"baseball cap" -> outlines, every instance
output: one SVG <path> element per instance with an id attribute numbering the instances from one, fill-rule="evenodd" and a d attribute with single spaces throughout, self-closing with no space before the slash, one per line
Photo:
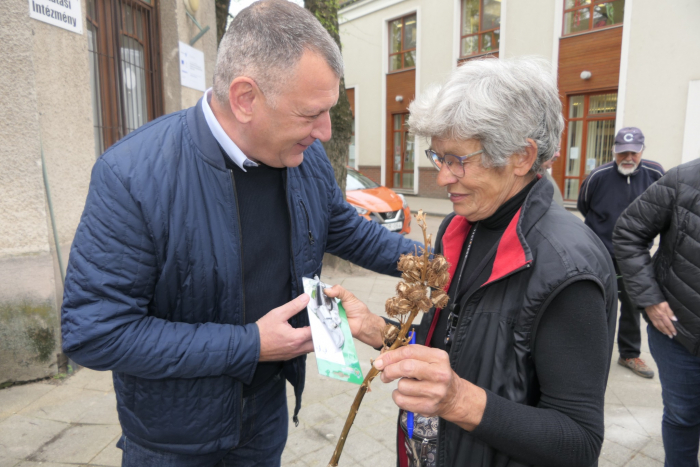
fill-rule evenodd
<path id="1" fill-rule="evenodd" d="M 634 127 L 626 127 L 619 130 L 615 138 L 613 149 L 613 153 L 622 153 L 631 151 L 637 153 L 641 152 L 644 148 L 644 143 L 645 139 L 641 129 Z"/>

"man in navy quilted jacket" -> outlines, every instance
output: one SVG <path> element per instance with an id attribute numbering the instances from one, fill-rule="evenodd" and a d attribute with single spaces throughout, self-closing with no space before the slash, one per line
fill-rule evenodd
<path id="1" fill-rule="evenodd" d="M 330 108 L 336 103 L 343 70 L 341 51 L 311 13 L 286 0 L 263 0 L 241 12 L 231 24 L 220 45 L 213 86 L 194 107 L 165 116 L 138 129 L 110 148 L 95 164 L 85 209 L 72 246 L 62 309 L 63 351 L 79 364 L 98 370 L 112 370 L 122 435 L 118 445 L 123 451 L 122 466 L 278 466 L 287 437 L 288 419 L 285 379 L 293 385 L 295 394 L 294 418 L 296 422 L 305 380 L 305 355 L 313 349 L 305 307 L 310 298 L 303 293 L 302 278 L 320 274 L 325 251 L 377 272 L 398 275 L 395 265 L 400 255 L 413 250 L 414 243 L 356 215 L 356 211 L 344 201 L 321 143 L 331 138 Z M 353 334 L 362 339 L 361 324 L 349 318 Z"/>
<path id="2" fill-rule="evenodd" d="M 635 127 L 621 128 L 616 135 L 612 149 L 615 157 L 613 161 L 595 168 L 585 180 L 580 189 L 577 207 L 585 218 L 585 224 L 593 230 L 603 242 L 612 258 L 618 279 L 618 291 L 620 302 L 620 315 L 617 340 L 620 357 L 617 362 L 642 377 L 653 378 L 654 373 L 640 357 L 641 341 L 640 321 L 641 309 L 635 305 L 628 295 L 619 270 L 613 249 L 612 238 L 613 230 L 618 219 L 626 208 L 650 186 L 665 174 L 661 164 L 642 158 L 645 145 L 645 138 L 641 130 Z"/>

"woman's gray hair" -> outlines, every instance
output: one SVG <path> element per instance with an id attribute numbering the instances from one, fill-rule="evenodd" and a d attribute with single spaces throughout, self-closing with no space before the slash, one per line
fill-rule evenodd
<path id="1" fill-rule="evenodd" d="M 230 83 L 237 77 L 244 76 L 252 78 L 265 95 L 266 99 L 274 106 L 276 97 L 280 95 L 286 82 L 293 77 L 293 70 L 306 50 L 317 53 L 323 57 L 338 78 L 343 77 L 343 65 L 342 56 L 338 46 L 330 35 L 316 18 L 307 10 L 287 0 L 260 0 L 240 12 L 231 22 L 220 43 L 214 75 L 213 92 L 218 102 L 224 105 L 228 105 Z"/>
<path id="2" fill-rule="evenodd" d="M 528 137 L 537 143 L 538 156 L 531 170 L 539 174 L 542 163 L 552 158 L 559 144 L 564 122 L 556 81 L 550 65 L 544 60 L 532 58 L 506 59 L 488 59 L 472 60 L 458 67 L 441 88 L 432 88 L 415 100 L 409 107 L 410 114 L 409 127 L 413 134 L 429 138 L 460 140 L 474 139 L 480 142 L 484 150 L 483 165 L 487 167 L 505 166 L 512 155 L 525 153 Z"/>

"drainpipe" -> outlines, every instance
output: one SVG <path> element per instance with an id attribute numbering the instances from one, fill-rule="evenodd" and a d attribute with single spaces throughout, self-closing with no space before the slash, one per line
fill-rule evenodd
<path id="1" fill-rule="evenodd" d="M 60 272 L 63 289 L 65 286 L 65 272 L 55 218 L 45 160 L 43 148 L 43 143 L 40 137 L 40 147 L 43 178 L 52 227 L 54 241 Z M 73 372 L 77 369 L 77 365 L 62 352 L 57 353 L 57 365 L 59 373 L 68 373 L 68 369 L 69 365 Z"/>

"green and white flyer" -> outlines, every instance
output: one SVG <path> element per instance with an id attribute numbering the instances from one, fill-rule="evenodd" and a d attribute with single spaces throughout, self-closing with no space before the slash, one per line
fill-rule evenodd
<path id="1" fill-rule="evenodd" d="M 308 278 L 303 278 L 304 291 L 311 297 L 307 309 L 319 374 L 360 385 L 363 381 L 362 373 L 344 308 L 339 300 L 328 297 L 322 290 L 328 286 L 315 277 L 314 279 Z"/>

